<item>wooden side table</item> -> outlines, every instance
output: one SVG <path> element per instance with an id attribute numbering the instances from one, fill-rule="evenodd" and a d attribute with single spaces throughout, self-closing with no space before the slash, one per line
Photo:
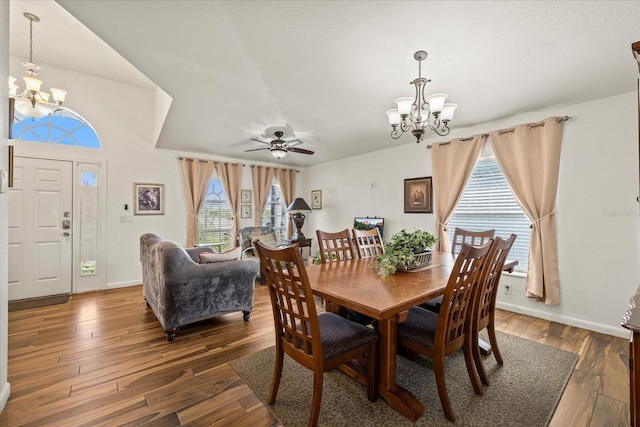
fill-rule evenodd
<path id="1" fill-rule="evenodd" d="M 311 245 L 312 239 L 310 238 L 306 238 L 302 239 L 292 240 L 287 240 L 288 244 L 296 244 L 299 246 L 303 260 L 306 263 L 311 253 Z M 306 248 L 305 252 L 304 248 Z M 306 255 L 305 254 L 306 251 Z"/>

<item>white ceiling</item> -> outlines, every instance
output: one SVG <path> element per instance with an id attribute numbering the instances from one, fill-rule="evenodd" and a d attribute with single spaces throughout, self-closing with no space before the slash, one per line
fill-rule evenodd
<path id="1" fill-rule="evenodd" d="M 73 0 L 11 1 L 11 55 L 28 58 L 28 23 L 21 13 L 28 11 L 40 16 L 41 22 L 34 25 L 34 60 L 144 87 L 158 86 L 174 99 L 156 147 L 191 151 L 257 161 L 274 161 L 268 151 L 243 152 L 261 145 L 248 139 L 259 137 L 269 125 L 289 125 L 314 156 L 290 153 L 279 162 L 297 167 L 314 164 L 416 141 L 410 134 L 393 141 L 385 113 L 397 97 L 414 95 L 409 82 L 418 76 L 413 52 L 425 49 L 430 55 L 423 65 L 423 75 L 431 79 L 427 93 L 448 92 L 450 101 L 460 104 L 451 127 L 463 128 L 528 111 L 578 103 L 636 90 L 637 69 L 629 46 L 640 39 L 640 1 L 302 1 L 80 1 Z M 73 108 L 71 92 L 68 103 Z"/>

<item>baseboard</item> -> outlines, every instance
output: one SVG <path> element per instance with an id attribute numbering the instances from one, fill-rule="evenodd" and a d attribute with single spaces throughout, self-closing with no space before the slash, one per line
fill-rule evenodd
<path id="1" fill-rule="evenodd" d="M 122 282 L 118 282 L 108 283 L 107 285 L 107 289 L 113 289 L 140 285 L 142 284 L 142 279 L 137 280 Z"/>
<path id="2" fill-rule="evenodd" d="M 71 294 L 62 294 L 58 295 L 48 296 L 12 301 L 8 301 L 8 312 L 11 312 L 20 310 L 40 307 L 58 304 L 63 304 L 69 301 Z"/>
<path id="3" fill-rule="evenodd" d="M 630 331 L 621 327 L 614 327 L 565 316 L 561 316 L 550 313 L 521 306 L 502 302 L 496 302 L 496 306 L 497 308 L 551 321 L 596 332 L 614 336 L 627 339 L 630 337 Z"/>
<path id="4" fill-rule="evenodd" d="M 6 382 L 2 387 L 2 389 L 0 392 L 0 413 L 3 411 L 10 396 L 10 383 Z"/>

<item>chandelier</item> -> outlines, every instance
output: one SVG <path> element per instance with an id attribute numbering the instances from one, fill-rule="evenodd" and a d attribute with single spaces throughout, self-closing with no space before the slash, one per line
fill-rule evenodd
<path id="1" fill-rule="evenodd" d="M 407 131 L 411 131 L 418 143 L 423 140 L 425 129 L 430 129 L 442 137 L 450 132 L 449 124 L 458 105 L 444 102 L 448 95 L 443 93 L 435 94 L 425 97 L 424 91 L 426 84 L 432 80 L 421 77 L 421 62 L 427 58 L 427 51 L 417 51 L 413 56 L 418 62 L 419 76 L 410 83 L 415 86 L 415 98 L 405 97 L 396 99 L 397 108 L 386 111 L 392 129 L 391 136 L 395 140 Z"/>
<path id="2" fill-rule="evenodd" d="M 9 96 L 15 99 L 15 109 L 23 116 L 34 118 L 40 118 L 62 109 L 61 106 L 65 99 L 67 92 L 61 89 L 51 88 L 51 94 L 41 91 L 42 80 L 37 79 L 37 72 L 42 68 L 33 61 L 33 23 L 40 21 L 39 17 L 26 11 L 23 15 L 29 20 L 29 61 L 23 61 L 22 64 L 26 69 L 27 76 L 23 77 L 25 84 L 25 90 L 21 93 L 17 94 L 18 86 L 14 77 L 9 76 Z M 54 102 L 49 102 L 52 96 Z"/>

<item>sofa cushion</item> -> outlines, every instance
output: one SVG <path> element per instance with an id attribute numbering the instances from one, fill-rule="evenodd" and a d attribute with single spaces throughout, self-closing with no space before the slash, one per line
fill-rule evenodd
<path id="1" fill-rule="evenodd" d="M 269 234 L 250 235 L 250 239 L 252 243 L 252 247 L 253 245 L 254 241 L 259 240 L 261 244 L 269 248 L 275 249 L 278 248 L 278 244 L 273 233 L 269 233 Z"/>
<path id="2" fill-rule="evenodd" d="M 200 254 L 200 264 L 209 263 L 228 261 L 240 259 L 241 254 L 242 250 L 239 246 L 228 251 L 220 253 L 204 252 Z"/>

